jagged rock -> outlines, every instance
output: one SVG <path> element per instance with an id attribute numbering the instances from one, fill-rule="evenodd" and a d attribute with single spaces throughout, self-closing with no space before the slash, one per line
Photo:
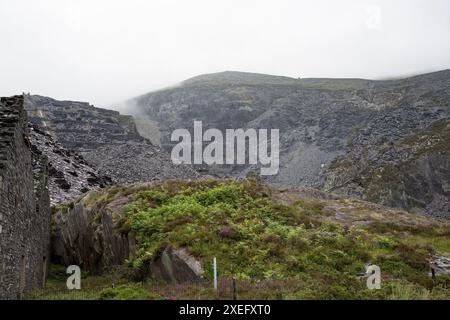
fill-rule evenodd
<path id="1" fill-rule="evenodd" d="M 366 200 L 381 203 L 388 206 L 403 208 L 415 213 L 425 213 L 437 217 L 450 219 L 450 119 L 442 119 L 433 122 L 422 129 L 417 129 L 414 133 L 397 140 L 393 146 L 385 143 L 387 137 L 380 143 L 366 143 L 359 141 L 360 137 L 355 138 L 350 149 L 344 157 L 338 159 L 332 164 L 327 172 L 324 184 L 324 190 L 360 197 Z M 370 158 L 371 153 L 377 155 L 375 160 Z"/>
<path id="2" fill-rule="evenodd" d="M 35 123 L 29 123 L 28 126 L 33 152 L 45 155 L 48 159 L 49 171 L 49 189 L 51 204 L 54 205 L 69 201 L 78 196 L 90 190 L 111 185 L 112 181 L 108 176 L 103 175 L 84 160 L 82 156 L 73 151 L 66 149 L 49 134 Z"/>
<path id="3" fill-rule="evenodd" d="M 450 273 L 450 259 L 446 257 L 442 256 L 435 256 L 430 262 L 430 266 L 433 271 L 430 275 L 433 276 L 449 275 Z"/>
<path id="4" fill-rule="evenodd" d="M 60 263 L 66 265 L 77 264 L 85 270 L 94 273 L 102 273 L 106 267 L 122 264 L 135 250 L 135 240 L 132 233 L 122 233 L 117 223 L 117 217 L 123 214 L 123 205 L 127 203 L 128 198 L 122 198 L 111 203 L 104 207 L 100 204 L 90 205 L 89 200 L 90 193 L 76 203 L 60 209 L 53 218 L 54 231 L 52 235 L 52 258 L 54 262 Z"/>
<path id="5" fill-rule="evenodd" d="M 66 191 L 70 190 L 71 186 L 64 178 L 57 178 L 59 179 L 55 179 L 55 180 L 56 185 L 60 186 L 58 187 Z"/>
<path id="6" fill-rule="evenodd" d="M 65 265 L 77 264 L 86 271 L 99 274 L 115 266 L 121 265 L 136 251 L 136 242 L 133 232 L 121 225 L 120 218 L 124 211 L 124 206 L 128 204 L 130 200 L 128 196 L 119 197 L 105 206 L 101 201 L 90 203 L 91 192 L 81 198 L 74 203 L 60 209 L 53 217 L 52 254 L 53 262 Z M 191 282 L 197 282 L 202 281 L 203 270 L 200 262 L 188 254 L 186 250 L 167 247 L 157 255 L 140 276 L 150 277 L 156 280 L 172 283 Z"/>
<path id="7" fill-rule="evenodd" d="M 162 252 L 157 255 L 150 265 L 149 271 L 152 278 L 153 279 L 169 283 L 200 282 L 204 281 L 203 276 L 204 272 L 200 262 L 190 255 L 188 253 L 185 249 L 176 249 L 171 247 L 167 247 Z"/>

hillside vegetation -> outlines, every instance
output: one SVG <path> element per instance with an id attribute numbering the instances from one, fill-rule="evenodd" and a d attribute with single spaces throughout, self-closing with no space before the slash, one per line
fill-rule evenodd
<path id="1" fill-rule="evenodd" d="M 135 236 L 136 250 L 122 263 L 126 271 L 113 281 L 124 284 L 108 293 L 94 292 L 89 298 L 115 298 L 122 290 L 144 292 L 138 298 L 164 298 L 161 287 L 156 285 L 151 275 L 135 283 L 125 275 L 131 270 L 145 275 L 153 260 L 167 247 L 183 248 L 199 261 L 204 269 L 204 278 L 211 281 L 213 256 L 217 257 L 220 276 L 224 279 L 236 277 L 238 284 L 248 284 L 240 287 L 240 298 L 325 299 L 450 299 L 450 276 L 431 278 L 429 262 L 435 255 L 450 256 L 450 224 L 357 200 L 330 195 L 311 189 L 295 189 L 275 190 L 255 181 L 171 181 L 163 183 L 114 187 L 91 193 L 72 204 L 57 208 L 55 216 L 70 215 L 71 208 L 81 205 L 89 209 L 91 224 L 99 226 L 104 223 L 106 213 L 102 209 L 113 203 L 122 203 L 120 213 L 116 210 L 112 216 L 116 233 Z M 208 281 L 197 286 L 188 284 L 171 291 L 173 298 L 217 298 Z M 365 280 L 356 275 L 364 273 L 367 262 L 380 266 L 382 274 L 382 289 L 368 291 Z M 109 282 L 103 275 L 88 277 L 86 281 Z M 62 288 L 62 281 L 54 281 L 51 288 Z M 45 291 L 34 298 L 47 298 Z"/>

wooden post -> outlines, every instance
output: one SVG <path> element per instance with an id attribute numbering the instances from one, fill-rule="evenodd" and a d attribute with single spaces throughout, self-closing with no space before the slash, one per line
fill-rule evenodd
<path id="1" fill-rule="evenodd" d="M 236 284 L 236 280 L 233 276 L 232 282 L 233 296 L 233 300 L 237 300 L 237 291 Z"/>

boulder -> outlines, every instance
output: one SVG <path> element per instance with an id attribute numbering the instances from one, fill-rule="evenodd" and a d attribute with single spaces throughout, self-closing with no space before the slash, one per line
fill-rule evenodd
<path id="1" fill-rule="evenodd" d="M 169 246 L 167 247 L 157 255 L 151 263 L 149 270 L 151 278 L 164 282 L 175 284 L 179 283 L 190 282 L 198 283 L 204 280 L 203 276 L 204 272 L 200 262 L 187 252 L 184 248 L 178 249 Z"/>
<path id="2" fill-rule="evenodd" d="M 448 275 L 450 274 L 450 259 L 446 257 L 442 256 L 434 256 L 432 260 L 431 258 L 430 264 L 431 270 L 432 268 L 431 276 L 435 276 Z"/>

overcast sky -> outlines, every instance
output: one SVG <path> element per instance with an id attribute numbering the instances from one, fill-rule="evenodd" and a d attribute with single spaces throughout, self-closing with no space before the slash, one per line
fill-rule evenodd
<path id="1" fill-rule="evenodd" d="M 116 0 L 0 0 L 0 96 L 29 92 L 61 99 L 88 101 L 98 106 L 108 106 L 134 96 L 174 84 L 195 75 L 228 70 L 246 71 L 296 77 L 347 77 L 382 78 L 450 68 L 450 1 L 446 0 L 312 0 L 308 1 L 294 0 Z"/>

